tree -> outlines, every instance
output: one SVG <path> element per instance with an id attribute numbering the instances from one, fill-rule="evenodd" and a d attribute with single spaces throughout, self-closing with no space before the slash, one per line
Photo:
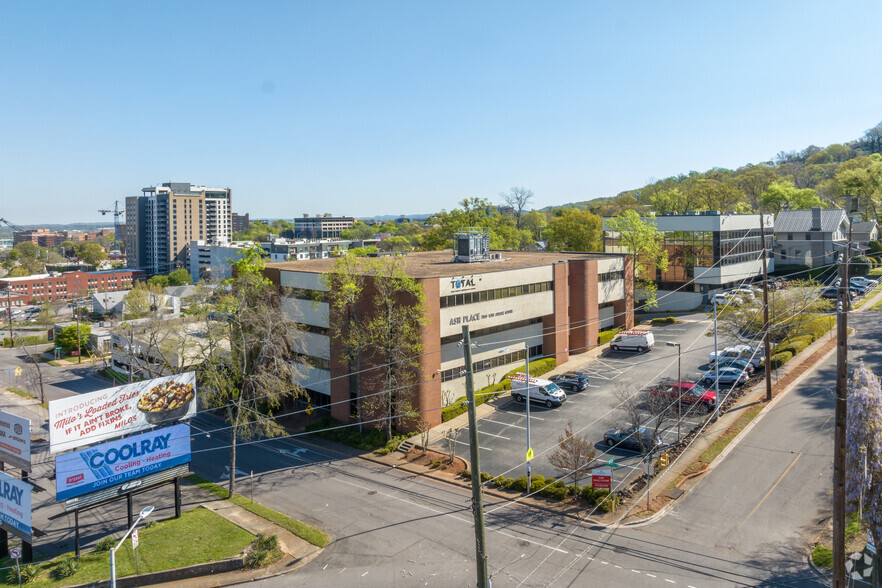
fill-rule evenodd
<path id="1" fill-rule="evenodd" d="M 341 231 L 341 238 L 345 239 L 362 240 L 374 238 L 378 233 L 375 228 L 357 220 L 351 228 Z"/>
<path id="2" fill-rule="evenodd" d="M 189 271 L 183 268 L 178 268 L 167 275 L 167 286 L 175 286 L 192 285 L 192 277 Z"/>
<path id="3" fill-rule="evenodd" d="M 517 231 L 522 228 L 521 220 L 523 212 L 530 200 L 532 200 L 534 195 L 532 190 L 529 190 L 523 187 L 512 187 L 508 193 L 500 193 L 500 197 L 513 209 L 513 213 L 515 220 L 515 224 Z"/>
<path id="4" fill-rule="evenodd" d="M 107 254 L 103 248 L 97 243 L 83 243 L 77 243 L 75 247 L 76 253 L 84 262 L 90 265 L 96 265 L 107 258 Z"/>
<path id="5" fill-rule="evenodd" d="M 521 226 L 522 230 L 529 231 L 532 237 L 532 240 L 537 241 L 542 239 L 543 233 L 548 225 L 548 215 L 543 212 L 533 210 L 524 214 L 521 220 Z"/>
<path id="6" fill-rule="evenodd" d="M 846 498 L 849 511 L 859 513 L 872 536 L 876 547 L 873 569 L 873 586 L 880 586 L 882 558 L 878 555 L 882 544 L 882 389 L 879 378 L 861 362 L 855 371 L 847 402 L 846 449 Z"/>
<path id="7" fill-rule="evenodd" d="M 655 271 L 665 272 L 668 266 L 668 253 L 663 244 L 662 236 L 654 224 L 645 220 L 634 210 L 627 210 L 618 216 L 605 221 L 608 230 L 614 233 L 618 240 L 618 247 L 625 252 L 633 254 L 634 284 L 635 290 L 640 290 L 645 298 L 645 306 L 650 309 L 656 305 L 655 294 L 657 288 L 655 284 Z"/>
<path id="8" fill-rule="evenodd" d="M 399 253 L 406 253 L 413 250 L 410 240 L 404 236 L 393 236 L 380 241 L 378 249 L 382 251 L 393 251 Z"/>
<path id="9" fill-rule="evenodd" d="M 124 298 L 123 309 L 124 317 L 128 319 L 140 319 L 157 312 L 163 307 L 165 299 L 165 294 L 162 287 L 154 283 L 146 282 L 138 282 L 134 286 Z"/>
<path id="10" fill-rule="evenodd" d="M 548 249 L 554 251 L 576 251 L 580 252 L 601 251 L 603 244 L 603 221 L 601 217 L 585 210 L 573 208 L 564 209 L 562 216 L 552 218 L 549 223 L 549 228 L 547 232 L 548 240 Z"/>
<path id="11" fill-rule="evenodd" d="M 161 288 L 169 287 L 169 279 L 168 275 L 157 274 L 150 277 L 146 281 L 148 284 L 157 286 Z"/>
<path id="12" fill-rule="evenodd" d="M 71 325 L 62 329 L 55 338 L 56 346 L 60 346 L 65 353 L 70 353 L 77 350 L 84 350 L 87 346 L 91 333 L 91 329 L 89 325 Z"/>
<path id="13" fill-rule="evenodd" d="M 593 443 L 589 438 L 587 433 L 575 434 L 573 421 L 569 420 L 563 433 L 559 436 L 557 446 L 548 456 L 549 461 L 558 473 L 559 478 L 571 477 L 578 493 L 579 480 L 589 473 L 591 466 L 596 454 Z"/>
<path id="14" fill-rule="evenodd" d="M 654 211 L 659 214 L 669 212 L 677 214 L 690 210 L 690 202 L 688 197 L 677 188 L 660 191 L 654 194 L 651 198 L 651 204 Z"/>
<path id="15" fill-rule="evenodd" d="M 761 196 L 771 183 L 777 179 L 777 175 L 771 167 L 764 165 L 749 165 L 736 171 L 733 181 L 737 188 L 743 192 L 750 206 L 754 209 L 759 209 Z"/>
<path id="16" fill-rule="evenodd" d="M 229 351 L 218 346 L 199 369 L 200 390 L 204 407 L 222 409 L 226 420 L 230 425 L 230 476 L 228 490 L 230 498 L 235 494 L 235 485 L 238 439 L 247 440 L 258 436 L 271 437 L 284 434 L 285 429 L 272 417 L 284 398 L 300 396 L 303 392 L 296 383 L 300 376 L 296 368 L 295 353 L 291 343 L 298 338 L 297 323 L 282 310 L 278 291 L 262 273 L 265 266 L 261 251 L 256 246 L 245 249 L 240 259 L 234 262 L 235 277 L 228 282 L 229 291 L 218 304 L 218 309 L 227 316 Z"/>
<path id="17" fill-rule="evenodd" d="M 782 180 L 771 183 L 762 194 L 760 200 L 763 209 L 775 213 L 780 212 L 781 208 L 800 209 L 809 209 L 817 206 L 822 207 L 823 203 L 814 190 L 806 188 L 802 189 L 796 188 L 792 182 L 786 180 Z"/>

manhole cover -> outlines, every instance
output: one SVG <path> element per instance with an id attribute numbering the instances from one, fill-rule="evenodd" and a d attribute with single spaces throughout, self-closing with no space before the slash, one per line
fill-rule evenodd
<path id="1" fill-rule="evenodd" d="M 373 495 L 377 494 L 377 491 L 369 491 L 368 493 L 369 495 Z"/>
<path id="2" fill-rule="evenodd" d="M 669 499 L 675 500 L 677 499 L 684 494 L 684 491 L 678 488 L 672 488 L 666 495 Z"/>

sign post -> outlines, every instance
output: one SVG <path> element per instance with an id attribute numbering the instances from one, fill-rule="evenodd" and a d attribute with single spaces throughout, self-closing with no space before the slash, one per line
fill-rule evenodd
<path id="1" fill-rule="evenodd" d="M 138 554 L 139 540 L 138 530 L 134 530 L 132 533 L 132 543 L 133 549 L 135 553 L 136 559 L 136 574 L 139 574 L 139 558 Z"/>
<path id="2" fill-rule="evenodd" d="M 21 588 L 22 585 L 20 569 L 21 548 L 13 548 L 9 550 L 10 557 L 15 559 L 16 563 L 16 568 L 18 579 L 19 588 Z"/>
<path id="3" fill-rule="evenodd" d="M 603 469 L 592 469 L 592 485 L 594 488 L 611 490 L 612 486 L 611 481 L 611 469 L 601 468 Z"/>

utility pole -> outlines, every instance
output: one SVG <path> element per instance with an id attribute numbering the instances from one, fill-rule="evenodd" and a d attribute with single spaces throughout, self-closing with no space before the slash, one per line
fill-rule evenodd
<path id="1" fill-rule="evenodd" d="M 78 364 L 81 363 L 81 354 L 80 331 L 80 321 L 78 309 L 79 309 L 79 301 L 78 299 L 74 301 L 74 313 L 76 318 L 77 328 L 77 338 Z"/>
<path id="2" fill-rule="evenodd" d="M 762 243 L 763 292 L 763 315 L 765 374 L 766 402 L 772 401 L 771 364 L 770 366 L 771 355 L 770 334 L 771 326 L 769 316 L 768 289 L 767 254 L 764 226 L 764 220 L 762 212 L 760 212 L 760 235 Z"/>
<path id="3" fill-rule="evenodd" d="M 715 398 L 715 410 L 713 420 L 715 421 L 719 418 L 721 401 L 719 390 L 719 365 L 718 334 L 717 311 L 717 295 L 715 294 L 713 298 L 714 326 L 714 355 L 715 359 L 714 363 L 715 369 L 715 380 L 714 384 Z"/>
<path id="4" fill-rule="evenodd" d="M 466 375 L 466 390 L 470 436 L 470 451 L 473 512 L 475 527 L 477 582 L 476 587 L 481 588 L 489 588 L 490 584 L 488 575 L 482 495 L 480 475 L 478 436 L 474 390 L 470 335 L 468 325 L 463 325 L 462 330 L 463 337 L 462 341 Z"/>
<path id="5" fill-rule="evenodd" d="M 9 333 L 10 341 L 10 347 L 14 347 L 13 326 L 12 311 L 10 299 L 10 288 L 8 285 L 6 289 L 7 307 L 7 314 L 9 326 L 10 334 Z"/>
<path id="6" fill-rule="evenodd" d="M 839 284 L 837 302 L 837 366 L 834 422 L 833 503 L 833 588 L 846 588 L 846 565 L 845 542 L 846 514 L 846 498 L 845 493 L 846 471 L 847 379 L 848 375 L 847 354 L 847 315 L 850 305 L 849 267 L 852 232 L 852 221 L 849 217 L 849 233 L 846 251 L 840 256 L 839 273 Z M 851 197 L 848 197 L 849 213 L 851 209 Z"/>

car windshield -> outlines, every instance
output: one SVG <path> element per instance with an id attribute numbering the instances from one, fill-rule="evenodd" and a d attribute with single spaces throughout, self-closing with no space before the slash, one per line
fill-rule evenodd
<path id="1" fill-rule="evenodd" d="M 557 385 L 557 384 L 552 383 L 544 387 L 547 393 L 552 394 L 556 393 L 560 391 L 560 389 Z"/>

